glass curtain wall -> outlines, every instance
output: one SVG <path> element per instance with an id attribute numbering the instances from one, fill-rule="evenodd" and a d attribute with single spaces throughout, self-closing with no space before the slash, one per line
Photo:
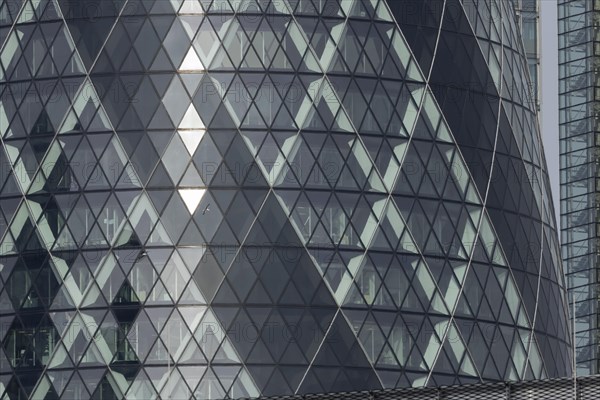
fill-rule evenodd
<path id="1" fill-rule="evenodd" d="M 569 340 L 563 278 L 535 107 L 528 102 L 529 73 L 513 2 L 441 0 L 22 0 L 0 4 L 0 399 L 220 399 L 547 378 L 569 374 Z"/>
<path id="2" fill-rule="evenodd" d="M 562 254 L 569 284 L 571 306 L 574 311 L 575 341 L 578 375 L 598 374 L 600 334 L 598 327 L 598 222 L 599 218 L 598 175 L 598 161 L 600 94 L 598 87 L 599 51 L 597 26 L 600 21 L 600 2 L 585 0 L 562 1 L 558 4 L 559 22 L 560 131 L 561 226 Z"/>

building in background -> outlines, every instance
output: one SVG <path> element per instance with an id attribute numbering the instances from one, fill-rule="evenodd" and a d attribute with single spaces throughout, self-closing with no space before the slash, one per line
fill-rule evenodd
<path id="1" fill-rule="evenodd" d="M 539 84 L 541 74 L 540 67 L 540 42 L 539 38 L 540 26 L 540 0 L 513 0 L 515 3 L 515 7 L 519 24 L 521 29 L 525 52 L 527 59 L 531 83 L 531 96 L 539 110 L 539 99 L 541 92 L 541 88 Z"/>
<path id="2" fill-rule="evenodd" d="M 599 215 L 597 191 L 599 187 L 597 138 L 599 114 L 598 67 L 597 27 L 599 16 L 598 1 L 580 0 L 562 1 L 558 3 L 559 29 L 560 127 L 561 229 L 562 251 L 574 316 L 577 374 L 599 374 L 599 356 L 598 303 L 599 299 L 598 274 L 598 229 Z"/>
<path id="3" fill-rule="evenodd" d="M 505 1 L 265 0 L 164 1 L 52 0 L 0 2 L 0 398 L 131 399 L 215 399 L 560 377 L 571 373 L 566 297 L 545 161 L 527 72 L 528 65 L 513 4 Z"/>

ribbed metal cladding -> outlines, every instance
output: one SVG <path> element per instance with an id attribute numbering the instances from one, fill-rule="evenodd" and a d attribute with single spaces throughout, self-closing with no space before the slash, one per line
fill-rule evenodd
<path id="1" fill-rule="evenodd" d="M 378 400 L 593 400 L 600 398 L 600 376 L 590 376 L 579 378 L 575 380 L 567 378 L 562 379 L 539 381 L 466 385 L 451 387 L 407 389 L 399 389 L 376 391 L 334 393 L 317 395 L 269 397 L 264 400 Z"/>

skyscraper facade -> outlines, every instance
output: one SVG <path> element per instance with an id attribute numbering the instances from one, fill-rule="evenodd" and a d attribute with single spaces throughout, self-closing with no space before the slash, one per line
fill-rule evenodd
<path id="1" fill-rule="evenodd" d="M 600 339 L 598 327 L 598 247 L 598 161 L 597 140 L 600 94 L 597 89 L 598 69 L 596 36 L 596 26 L 600 9 L 597 1 L 559 1 L 558 15 L 559 19 L 560 127 L 561 230 L 562 254 L 566 271 L 574 322 L 577 370 L 578 374 L 597 374 L 599 370 L 599 349 Z"/>
<path id="2" fill-rule="evenodd" d="M 556 230 L 543 152 L 535 116 L 535 102 L 531 101 L 531 83 L 528 78 L 526 57 L 520 32 L 514 13 L 514 2 L 459 2 L 447 1 L 442 8 L 437 1 L 423 2 L 405 0 L 401 2 L 388 2 L 415 57 L 428 78 L 428 83 L 438 103 L 477 185 L 485 196 L 486 209 L 510 259 L 518 266 L 513 272 L 521 292 L 551 299 L 563 290 L 549 282 L 563 282 L 555 234 L 541 238 L 538 232 L 550 232 Z M 551 305 L 548 309 L 546 299 L 536 305 L 547 309 L 534 312 L 538 316 L 555 314 Z M 555 324 L 537 319 L 541 331 Z M 550 259 L 555 268 L 549 269 L 542 266 Z M 560 361 L 561 368 L 568 368 L 569 361 L 564 359 Z M 562 319 L 556 326 L 566 329 Z M 560 320 L 568 312 L 562 310 Z M 485 69 L 487 74 L 479 75 Z"/>
<path id="3" fill-rule="evenodd" d="M 513 4 L 505 1 L 268 0 L 40 1 L 0 2 L 0 398 L 127 399 L 214 399 L 556 377 L 570 373 L 567 307 L 547 174 L 534 107 L 529 101 L 528 64 Z"/>
<path id="4" fill-rule="evenodd" d="M 515 8 L 517 15 L 518 23 L 520 26 L 531 81 L 530 85 L 531 99 L 539 110 L 539 98 L 541 91 L 539 83 L 540 79 L 540 31 L 540 0 L 513 0 L 515 3 Z"/>

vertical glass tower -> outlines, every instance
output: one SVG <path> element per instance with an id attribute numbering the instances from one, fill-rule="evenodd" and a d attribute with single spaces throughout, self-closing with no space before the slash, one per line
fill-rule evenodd
<path id="1" fill-rule="evenodd" d="M 571 373 L 565 290 L 547 173 L 527 72 L 528 62 L 512 1 L 413 0 L 23 0 L 0 2 L 0 399 L 215 399 L 557 377 Z"/>
<path id="2" fill-rule="evenodd" d="M 540 89 L 539 85 L 540 67 L 540 51 L 539 24 L 540 0 L 514 0 L 519 23 L 521 29 L 525 52 L 526 54 L 531 82 L 531 100 L 539 108 L 539 102 Z"/>
<path id="3" fill-rule="evenodd" d="M 562 256 L 564 261 L 574 316 L 577 369 L 579 374 L 597 374 L 599 370 L 599 354 L 600 332 L 598 328 L 598 218 L 598 126 L 600 93 L 597 88 L 598 80 L 598 63 L 597 26 L 600 8 L 598 1 L 559 1 L 559 58 L 560 90 L 561 216 Z"/>

